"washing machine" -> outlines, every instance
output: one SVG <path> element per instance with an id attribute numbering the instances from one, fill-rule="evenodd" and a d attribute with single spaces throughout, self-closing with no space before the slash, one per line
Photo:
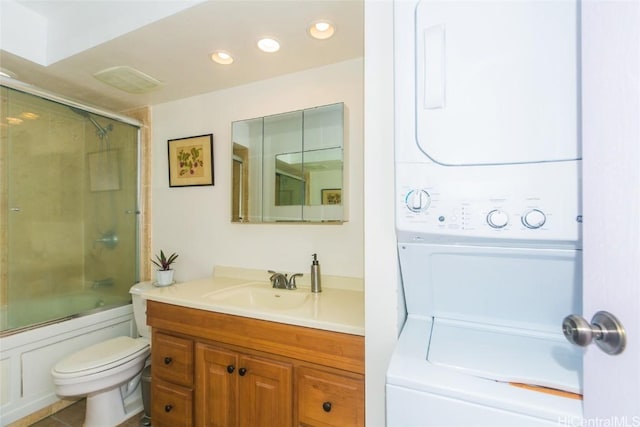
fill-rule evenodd
<path id="1" fill-rule="evenodd" d="M 392 427 L 501 426 L 543 426 L 574 425 L 582 419 L 582 349 L 567 343 L 560 328 L 565 315 L 582 311 L 582 261 L 580 179 L 580 3 L 569 0 L 548 1 L 522 0 L 485 1 L 411 0 L 394 2 L 396 228 L 406 319 L 390 362 L 386 377 L 387 425 Z"/>

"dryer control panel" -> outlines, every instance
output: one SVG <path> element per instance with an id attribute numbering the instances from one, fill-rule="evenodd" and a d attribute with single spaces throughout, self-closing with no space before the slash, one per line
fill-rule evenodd
<path id="1" fill-rule="evenodd" d="M 435 241 L 454 240 L 459 242 L 481 239 L 501 239 L 534 242 L 546 241 L 579 246 L 581 223 L 578 182 L 578 161 L 518 165 L 508 165 L 477 167 L 445 167 L 435 164 L 397 163 L 396 217 L 400 241 L 430 240 Z"/>

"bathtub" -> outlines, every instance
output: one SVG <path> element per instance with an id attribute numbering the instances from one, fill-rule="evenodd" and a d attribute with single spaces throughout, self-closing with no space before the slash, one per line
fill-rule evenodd
<path id="1" fill-rule="evenodd" d="M 73 308 L 75 312 L 85 315 L 108 308 L 122 305 L 128 303 L 129 299 L 90 289 L 84 292 L 71 293 L 54 297 L 38 298 L 20 301 L 12 301 L 11 307 L 0 307 L 0 331 L 4 331 L 22 327 L 24 325 L 37 325 L 51 320 L 68 317 L 69 307 Z M 0 332 L 0 336 L 7 334 Z"/>
<path id="2" fill-rule="evenodd" d="M 86 303 L 88 312 L 80 316 L 71 318 L 0 337 L 0 426 L 4 426 L 55 403 L 59 400 L 55 394 L 50 372 L 51 368 L 61 359 L 67 355 L 89 345 L 117 336 L 137 336 L 131 304 L 115 306 L 116 302 L 91 291 L 85 293 L 60 297 L 68 304 L 70 298 L 77 299 L 77 303 Z M 38 316 L 47 309 L 50 314 L 58 310 L 62 302 L 55 299 L 47 299 L 43 301 L 29 301 L 28 306 L 22 307 L 19 316 L 31 314 Z M 0 321 L 5 322 L 15 318 L 14 314 L 0 313 Z"/>

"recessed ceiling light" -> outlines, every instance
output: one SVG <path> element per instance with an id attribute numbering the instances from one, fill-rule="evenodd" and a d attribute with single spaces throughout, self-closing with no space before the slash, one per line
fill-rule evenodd
<path id="1" fill-rule="evenodd" d="M 219 64 L 226 65 L 232 64 L 234 62 L 234 58 L 228 52 L 221 50 L 216 50 L 218 51 L 214 51 L 211 55 L 211 59 L 215 62 Z"/>
<path id="2" fill-rule="evenodd" d="M 40 117 L 39 116 L 37 113 L 35 113 L 26 111 L 21 113 L 20 112 L 20 117 L 24 119 L 30 120 L 34 120 Z"/>
<path id="3" fill-rule="evenodd" d="M 335 32 L 335 28 L 330 22 L 325 20 L 320 20 L 322 21 L 317 21 L 312 24 L 309 28 L 309 34 L 313 37 L 320 40 L 327 39 L 333 36 L 334 32 Z"/>
<path id="4" fill-rule="evenodd" d="M 8 116 L 5 118 L 8 123 L 12 125 L 20 125 L 23 121 L 22 119 L 15 117 L 10 117 Z"/>
<path id="5" fill-rule="evenodd" d="M 261 50 L 268 53 L 272 53 L 276 52 L 280 49 L 280 45 L 278 41 L 272 38 L 262 38 L 256 43 L 260 50 Z"/>

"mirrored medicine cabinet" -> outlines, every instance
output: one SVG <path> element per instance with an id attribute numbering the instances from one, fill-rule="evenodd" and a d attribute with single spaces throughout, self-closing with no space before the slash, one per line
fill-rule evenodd
<path id="1" fill-rule="evenodd" d="M 233 122 L 232 127 L 233 154 L 232 205 L 232 222 L 248 223 L 305 222 L 342 223 L 344 219 L 343 198 L 344 116 L 344 103 L 337 103 L 319 107 Z"/>

